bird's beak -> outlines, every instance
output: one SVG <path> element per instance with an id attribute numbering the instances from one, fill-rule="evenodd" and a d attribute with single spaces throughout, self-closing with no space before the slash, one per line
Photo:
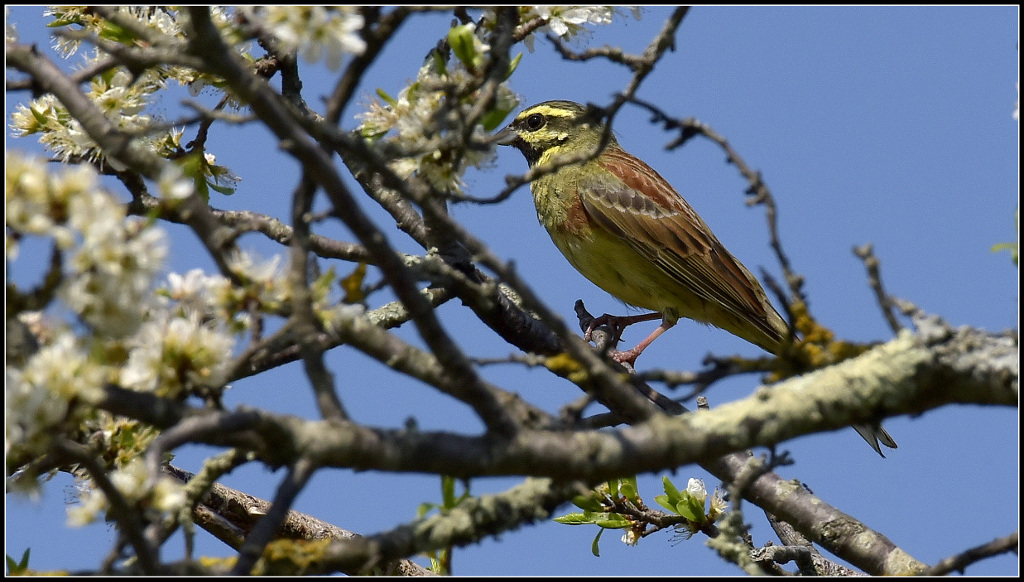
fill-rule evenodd
<path id="1" fill-rule="evenodd" d="M 519 139 L 517 132 L 513 130 L 511 126 L 508 126 L 492 136 L 490 142 L 499 145 L 513 145 L 516 140 Z"/>

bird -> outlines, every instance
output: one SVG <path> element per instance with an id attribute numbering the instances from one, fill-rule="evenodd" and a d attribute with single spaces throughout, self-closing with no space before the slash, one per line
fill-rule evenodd
<path id="1" fill-rule="evenodd" d="M 626 152 L 606 128 L 598 111 L 572 101 L 552 99 L 526 108 L 492 138 L 494 144 L 514 147 L 523 154 L 530 168 L 557 167 L 530 182 L 538 219 L 568 262 L 591 282 L 628 305 L 647 310 L 651 313 L 627 316 L 603 315 L 590 324 L 583 337 L 587 340 L 598 325 L 611 324 L 617 338 L 623 328 L 636 322 L 662 319 L 659 327 L 632 349 L 609 353 L 618 362 L 634 365 L 638 356 L 657 338 L 683 318 L 721 328 L 777 356 L 790 338 L 789 326 L 772 305 L 761 285 L 745 266 L 727 250 L 688 202 L 656 171 L 640 159 Z M 858 425 L 853 428 L 881 455 L 878 442 L 895 449 L 896 443 L 881 426 Z"/>

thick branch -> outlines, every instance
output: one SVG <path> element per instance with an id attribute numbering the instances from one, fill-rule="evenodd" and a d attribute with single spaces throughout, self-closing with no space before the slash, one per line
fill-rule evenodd
<path id="1" fill-rule="evenodd" d="M 674 417 L 655 415 L 648 421 L 612 431 L 579 431 L 521 430 L 508 440 L 413 430 L 374 429 L 337 421 L 310 421 L 258 411 L 246 411 L 245 436 L 229 432 L 204 435 L 204 443 L 239 447 L 259 452 L 270 465 L 289 463 L 299 451 L 323 466 L 429 473 L 466 477 L 489 475 L 529 475 L 596 482 L 619 475 L 672 469 L 689 463 L 710 461 L 727 453 L 776 444 L 801 435 L 834 430 L 899 414 L 918 414 L 947 404 L 960 403 L 1017 406 L 1016 344 L 1005 338 L 962 329 L 954 338 L 937 345 L 926 345 L 907 334 L 844 363 L 756 391 L 753 396 L 706 411 Z M 158 406 L 159 398 L 110 388 L 101 408 L 166 428 L 187 414 L 219 414 L 175 405 Z M 975 346 L 965 353 L 947 353 L 958 344 Z"/>
<path id="2" fill-rule="evenodd" d="M 195 515 L 196 523 L 233 548 L 238 549 L 247 535 L 270 509 L 271 502 L 216 483 L 204 498 Z M 348 531 L 304 513 L 291 510 L 275 534 L 280 538 L 310 540 L 326 539 L 343 540 L 358 538 L 359 534 Z M 385 573 L 401 575 L 427 575 L 432 574 L 417 563 L 407 560 L 398 560 L 384 567 Z M 166 473 L 187 484 L 192 478 L 193 474 L 174 467 L 168 467 Z M 360 570 L 340 570 L 349 575 L 360 575 Z"/>

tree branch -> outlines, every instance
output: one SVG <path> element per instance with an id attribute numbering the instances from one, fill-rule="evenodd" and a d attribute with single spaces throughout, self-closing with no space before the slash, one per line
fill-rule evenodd
<path id="1" fill-rule="evenodd" d="M 376 429 L 335 421 L 310 421 L 258 411 L 245 411 L 248 430 L 265 436 L 257 441 L 232 433 L 209 434 L 199 442 L 256 450 L 271 465 L 287 464 L 299 450 L 322 466 L 440 474 L 466 478 L 487 475 L 527 475 L 582 479 L 595 482 L 625 474 L 672 469 L 689 463 L 710 461 L 727 453 L 776 444 L 797 436 L 842 428 L 900 414 L 919 414 L 950 403 L 1017 406 L 1016 346 L 1010 339 L 962 328 L 944 342 L 928 345 L 907 333 L 854 359 L 755 391 L 754 395 L 705 412 L 676 416 L 654 415 L 647 421 L 612 431 L 580 431 L 568 434 L 562 431 L 520 430 L 512 438 L 470 437 L 450 433 Z M 161 427 L 171 426 L 186 415 L 217 414 L 197 409 L 159 406 L 154 396 L 109 388 L 101 408 Z M 853 386 L 848 380 L 851 376 L 864 379 Z"/>
<path id="2" fill-rule="evenodd" d="M 986 558 L 1010 552 L 1019 553 L 1018 532 L 1009 535 L 967 550 L 961 553 L 941 561 L 937 564 L 926 570 L 921 574 L 927 576 L 941 576 L 949 574 L 955 571 L 964 574 L 966 568 L 970 565 Z"/>

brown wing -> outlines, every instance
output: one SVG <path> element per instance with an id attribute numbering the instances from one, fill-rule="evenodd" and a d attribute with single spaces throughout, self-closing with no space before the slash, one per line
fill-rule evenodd
<path id="1" fill-rule="evenodd" d="M 762 330 L 777 342 L 785 332 L 784 323 L 771 306 L 758 282 L 724 247 L 688 203 L 659 175 L 643 162 L 612 145 L 597 160 L 601 167 L 619 179 L 623 184 L 610 184 L 597 178 L 582 178 L 579 190 L 583 207 L 598 225 L 623 239 L 636 251 L 705 301 L 718 305 Z"/>

